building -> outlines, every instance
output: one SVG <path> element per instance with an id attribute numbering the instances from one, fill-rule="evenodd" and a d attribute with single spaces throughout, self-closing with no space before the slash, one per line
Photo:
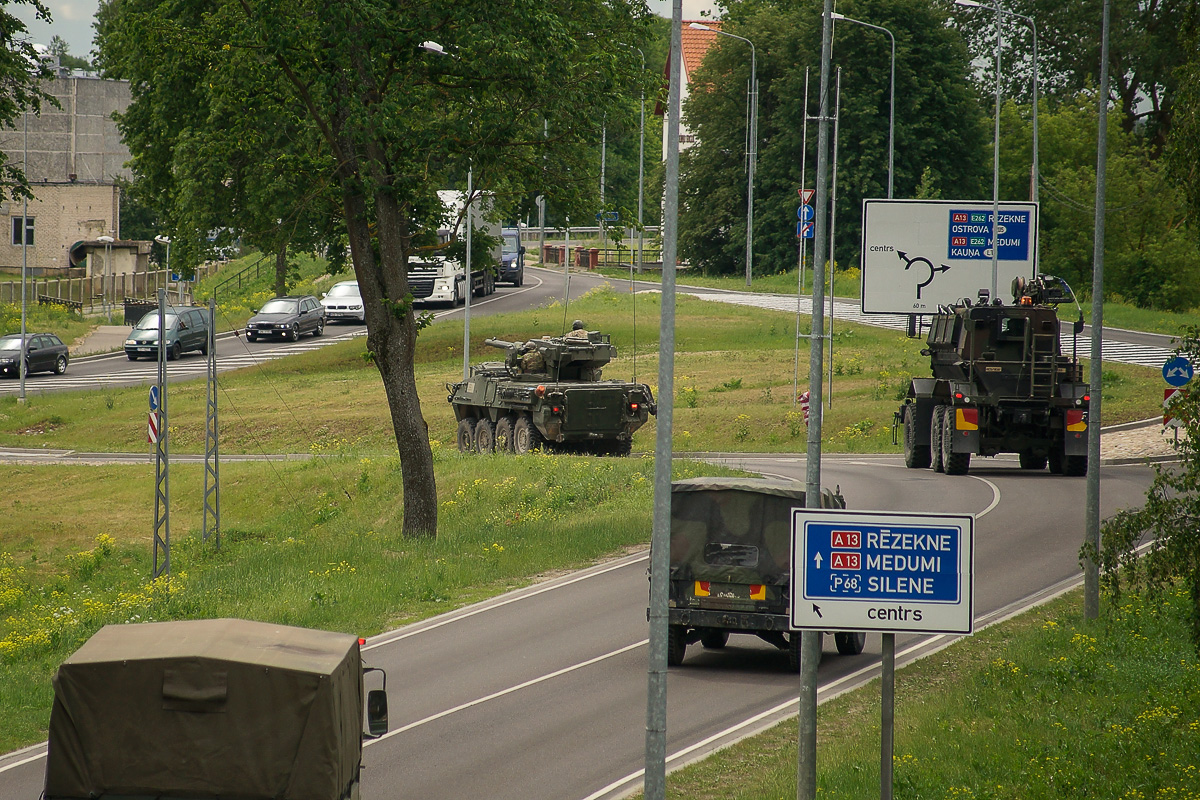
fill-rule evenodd
<path id="1" fill-rule="evenodd" d="M 722 26 L 721 20 L 682 20 L 681 43 L 683 67 L 680 84 L 681 108 L 686 106 L 691 80 L 691 76 L 702 63 L 704 58 L 719 36 L 718 32 Z M 695 143 L 695 136 L 681 118 L 679 126 L 679 145 L 681 152 Z M 664 116 L 662 150 L 662 158 L 665 163 L 667 157 L 668 135 L 666 115 L 666 104 L 660 101 L 656 106 L 655 113 Z M 671 64 L 674 60 L 669 54 L 664 70 L 664 85 L 669 86 Z M 700 23 L 711 30 L 703 30 L 689 27 L 693 23 Z"/>
<path id="2" fill-rule="evenodd" d="M 20 269 L 24 257 L 32 275 L 54 277 L 79 277 L 103 271 L 105 244 L 98 241 L 100 236 L 110 236 L 118 241 L 109 246 L 113 264 L 142 261 L 144 270 L 148 264 L 149 243 L 119 241 L 120 196 L 115 180 L 133 177 L 126 164 L 131 157 L 112 116 L 129 108 L 131 95 L 128 81 L 103 79 L 87 72 L 58 69 L 55 77 L 44 82 L 45 90 L 58 100 L 59 108 L 45 104 L 40 115 L 29 114 L 12 129 L 0 130 L 0 147 L 14 166 L 23 164 L 34 195 L 26 212 L 23 200 L 0 202 L 0 268 Z M 87 257 L 99 251 L 100 258 Z"/>

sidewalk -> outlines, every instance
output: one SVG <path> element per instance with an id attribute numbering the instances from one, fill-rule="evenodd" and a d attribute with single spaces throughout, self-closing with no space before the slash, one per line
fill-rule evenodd
<path id="1" fill-rule="evenodd" d="M 131 328 L 127 325 L 100 325 L 92 332 L 69 348 L 72 359 L 81 356 L 115 352 L 120 352 Z"/>

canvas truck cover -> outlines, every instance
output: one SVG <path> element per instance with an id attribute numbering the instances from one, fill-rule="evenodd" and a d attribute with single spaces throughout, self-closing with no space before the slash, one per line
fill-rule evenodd
<path id="1" fill-rule="evenodd" d="M 54 701 L 50 720 L 45 798 L 92 798 L 120 796 L 302 800 L 327 800 L 348 796 L 360 767 L 363 699 L 360 656 L 357 636 L 233 619 L 106 625 L 60 666 L 53 680 Z"/>
<path id="2" fill-rule="evenodd" d="M 700 580 L 730 583 L 788 584 L 790 578 L 791 510 L 805 505 L 805 485 L 795 481 L 764 478 L 704 477 L 675 481 L 672 486 L 670 552 L 671 580 Z M 827 490 L 822 490 L 822 508 L 845 508 L 844 498 Z"/>

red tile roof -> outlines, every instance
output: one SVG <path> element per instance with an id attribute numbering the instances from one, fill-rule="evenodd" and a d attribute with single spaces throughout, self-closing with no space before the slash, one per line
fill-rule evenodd
<path id="1" fill-rule="evenodd" d="M 719 37 L 717 30 L 721 29 L 723 23 L 719 20 L 700 19 L 702 20 L 682 20 L 681 45 L 683 54 L 684 70 L 689 82 L 692 72 L 699 67 L 708 51 Z M 669 86 L 671 64 L 673 60 L 669 54 L 663 72 L 663 87 Z M 656 105 L 654 113 L 661 116 L 665 112 L 664 103 L 660 100 Z M 699 30 L 688 27 L 695 21 L 713 30 Z"/>

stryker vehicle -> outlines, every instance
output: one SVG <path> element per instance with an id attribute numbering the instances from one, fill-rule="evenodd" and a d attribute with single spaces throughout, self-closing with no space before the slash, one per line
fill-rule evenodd
<path id="1" fill-rule="evenodd" d="M 378 670 L 361 666 L 360 640 L 352 635 L 233 619 L 107 625 L 62 663 L 53 679 L 54 699 L 49 726 L 44 799 L 81 798 L 239 800 L 352 800 L 359 796 L 365 702 L 369 734 L 378 737 L 387 731 L 386 690 L 364 691 L 363 673 Z"/>
<path id="2" fill-rule="evenodd" d="M 705 477 L 674 481 L 671 494 L 670 567 L 668 606 L 668 665 L 681 665 L 688 645 L 699 641 L 707 651 L 724 649 L 731 633 L 753 634 L 787 653 L 789 670 L 799 670 L 801 632 L 790 630 L 789 613 L 790 594 L 792 509 L 806 506 L 804 484 L 783 479 Z M 864 632 L 833 632 L 838 653 L 852 656 L 861 653 L 865 644 Z M 822 490 L 822 508 L 845 509 L 845 500 L 841 494 Z"/>
<path id="3" fill-rule="evenodd" d="M 558 449 L 615 455 L 630 454 L 633 434 L 657 410 L 649 385 L 615 380 L 601 380 L 601 370 L 616 354 L 608 334 L 586 331 L 581 326 L 564 337 L 545 337 L 520 344 L 487 338 L 484 343 L 507 351 L 504 361 L 473 365 L 468 380 L 446 384 L 457 421 L 457 441 L 460 452 L 511 452 L 520 454 L 541 448 L 545 442 Z"/>
<path id="4" fill-rule="evenodd" d="M 893 442 L 902 427 L 905 464 L 911 468 L 931 467 L 947 474 L 966 474 L 972 454 L 991 456 L 1001 453 L 1018 453 L 1021 469 L 1042 470 L 1049 464 L 1050 473 L 1080 476 L 1087 473 L 1088 386 L 1076 357 L 1062 354 L 1057 304 L 1076 301 L 1069 286 L 1059 278 L 1043 275 L 1029 282 L 1019 277 L 1012 282 L 1013 305 L 1003 305 L 999 298 L 989 303 L 989 291 L 981 289 L 976 303 L 967 298 L 952 306 L 942 306 L 933 318 L 923 355 L 930 356 L 933 378 L 912 378 L 905 402 L 894 415 Z M 1073 334 L 1080 334 L 1083 324 L 1081 310 Z"/>

